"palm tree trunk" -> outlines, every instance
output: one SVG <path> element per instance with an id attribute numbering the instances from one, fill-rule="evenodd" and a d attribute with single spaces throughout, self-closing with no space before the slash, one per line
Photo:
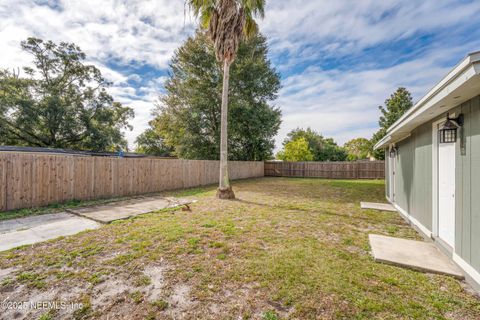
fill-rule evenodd
<path id="1" fill-rule="evenodd" d="M 227 151 L 228 143 L 227 129 L 228 121 L 228 101 L 229 79 L 229 75 L 230 63 L 226 58 L 224 62 L 223 89 L 222 94 L 221 117 L 221 130 L 220 153 L 220 165 L 219 188 L 217 192 L 217 197 L 223 199 L 234 199 L 235 197 L 234 193 L 230 186 L 228 174 L 228 149 Z"/>

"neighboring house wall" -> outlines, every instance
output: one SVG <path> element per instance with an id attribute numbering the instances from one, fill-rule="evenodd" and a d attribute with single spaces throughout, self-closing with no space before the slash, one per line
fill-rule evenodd
<path id="1" fill-rule="evenodd" d="M 464 126 L 464 134 L 466 142 L 466 155 L 462 155 L 460 149 L 460 136 L 457 140 L 456 147 L 456 208 L 455 253 L 458 255 L 480 273 L 480 95 L 448 111 L 452 113 L 463 113 L 465 121 Z M 432 176 L 432 156 L 433 152 L 432 139 L 432 124 L 441 118 L 437 118 L 416 128 L 409 137 L 397 143 L 398 153 L 396 160 L 395 191 L 395 204 L 415 219 L 424 227 L 435 234 L 432 224 L 433 219 L 432 204 L 433 193 Z M 391 199 L 389 192 L 390 177 L 387 159 L 386 163 L 387 196 Z M 388 150 L 385 156 L 388 157 Z"/>

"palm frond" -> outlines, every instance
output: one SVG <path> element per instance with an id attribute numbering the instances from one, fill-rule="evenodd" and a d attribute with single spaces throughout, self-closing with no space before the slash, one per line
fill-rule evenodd
<path id="1" fill-rule="evenodd" d="M 193 12 L 194 16 L 199 17 L 204 16 L 202 15 L 208 16 L 209 14 L 208 13 L 212 11 L 216 8 L 218 0 L 185 0 L 185 2 L 188 6 Z"/>
<path id="2" fill-rule="evenodd" d="M 225 59 L 229 61 L 233 61 L 235 54 L 242 39 L 248 39 L 258 33 L 258 26 L 254 18 L 263 18 L 265 14 L 265 0 L 185 0 L 185 4 L 189 7 L 197 18 L 199 18 L 199 23 L 201 28 L 208 31 L 208 35 L 214 44 L 216 51 L 217 57 L 221 62 Z"/>
<path id="3" fill-rule="evenodd" d="M 251 13 L 252 17 L 258 17 L 263 19 L 265 15 L 265 0 L 241 0 L 241 4 L 245 11 Z"/>
<path id="4" fill-rule="evenodd" d="M 257 34 L 258 30 L 258 25 L 251 15 L 247 12 L 246 12 L 244 28 L 243 27 L 243 32 L 246 39 L 248 39 Z"/>
<path id="5" fill-rule="evenodd" d="M 213 10 L 205 10 L 200 13 L 200 27 L 205 30 L 207 30 L 209 27 L 213 12 Z"/>

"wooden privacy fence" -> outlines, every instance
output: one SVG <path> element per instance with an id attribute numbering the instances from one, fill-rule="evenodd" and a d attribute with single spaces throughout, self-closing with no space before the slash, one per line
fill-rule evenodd
<path id="1" fill-rule="evenodd" d="M 288 177 L 314 177 L 334 179 L 385 179 L 385 166 L 384 161 L 365 161 L 343 162 L 289 162 L 267 161 L 264 166 L 265 170 L 265 176 Z"/>
<path id="2" fill-rule="evenodd" d="M 199 186 L 218 182 L 219 170 L 219 161 L 141 158 L 90 157 L 66 155 L 10 153 L 0 153 L 0 211 L 41 206 L 73 200 L 84 200 L 150 193 L 166 190 Z M 231 179 L 239 179 L 264 176 L 264 162 L 251 162 L 229 162 L 229 173 Z"/>

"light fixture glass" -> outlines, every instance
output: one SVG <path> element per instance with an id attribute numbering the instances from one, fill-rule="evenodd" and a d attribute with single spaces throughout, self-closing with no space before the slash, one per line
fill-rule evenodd
<path id="1" fill-rule="evenodd" d="M 458 118 L 454 119 L 450 118 L 448 112 L 447 115 L 447 120 L 439 129 L 439 142 L 442 143 L 455 143 L 457 139 L 457 131 L 463 124 L 463 114 L 461 114 Z"/>
<path id="2" fill-rule="evenodd" d="M 389 156 L 391 158 L 395 158 L 395 157 L 397 153 L 398 148 L 396 146 L 392 146 L 390 147 Z"/>

